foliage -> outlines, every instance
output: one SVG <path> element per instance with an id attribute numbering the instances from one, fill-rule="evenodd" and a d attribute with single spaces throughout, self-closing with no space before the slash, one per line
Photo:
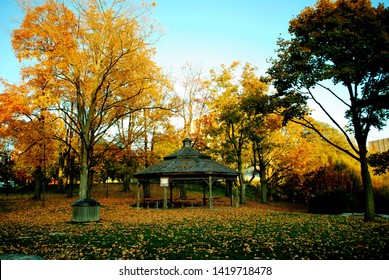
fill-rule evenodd
<path id="1" fill-rule="evenodd" d="M 2 219 L 0 225 L 0 253 L 12 253 L 38 255 L 47 259 L 148 259 L 152 260 L 161 259 L 295 259 L 388 259 L 389 238 L 387 234 L 389 223 L 386 219 L 379 219 L 374 223 L 364 224 L 362 218 L 305 214 L 300 208 L 293 205 L 271 203 L 266 205 L 250 203 L 241 208 L 222 208 L 211 210 L 202 208 L 161 210 L 148 209 L 138 210 L 130 208 L 131 194 L 121 194 L 110 198 L 98 198 L 102 205 L 100 222 L 77 224 L 70 222 L 72 200 L 55 195 L 48 196 L 45 209 L 36 202 L 17 196 L 7 199 L 1 198 Z"/>
<path id="2" fill-rule="evenodd" d="M 8 151 L 4 149 L 5 150 L 0 150 L 0 180 L 2 181 L 6 181 L 14 179 L 14 175 L 12 171 L 12 167 L 13 167 L 15 163 L 10 159 L 10 155 Z"/>
<path id="3" fill-rule="evenodd" d="M 308 129 L 292 122 L 283 127 L 277 134 L 273 134 L 272 141 L 277 144 L 277 152 L 273 157 L 272 169 L 274 173 L 269 181 L 271 185 L 270 194 L 274 200 L 291 201 L 302 203 L 306 203 L 311 195 L 320 192 L 328 191 L 339 188 L 344 189 L 348 188 L 350 189 L 355 188 L 360 185 L 359 181 L 358 168 L 357 163 L 339 151 L 335 149 L 315 133 Z M 312 120 L 313 123 L 322 130 L 330 140 L 339 144 L 337 145 L 345 145 L 344 141 L 339 131 L 325 124 Z"/>
<path id="4" fill-rule="evenodd" d="M 388 170 L 389 172 L 389 151 L 385 151 L 387 152 L 377 153 L 373 154 L 368 157 L 368 161 L 370 165 L 371 166 L 375 169 L 373 169 L 375 175 L 385 174 Z"/>
<path id="5" fill-rule="evenodd" d="M 267 203 L 267 180 L 269 176 L 268 171 L 276 146 L 273 142 L 273 133 L 281 128 L 280 118 L 273 114 L 277 106 L 276 98 L 269 94 L 268 80 L 257 75 L 257 68 L 248 63 L 243 66 L 238 62 L 234 62 L 229 66 L 222 65 L 220 71 L 211 70 L 211 79 L 207 82 L 212 98 L 208 101 L 209 113 L 204 131 L 207 136 L 208 147 L 212 151 L 222 155 L 222 159 L 228 163 L 234 163 L 240 173 L 244 172 L 243 168 L 252 167 L 260 174 L 261 194 L 262 202 Z M 242 176 L 240 176 L 241 196 L 242 204 L 245 200 L 245 186 Z"/>
<path id="6" fill-rule="evenodd" d="M 41 6 L 29 7 L 20 28 L 13 31 L 13 38 L 12 42 L 16 55 L 20 61 L 31 61 L 30 66 L 22 68 L 23 85 L 28 85 L 25 95 L 37 92 L 37 96 L 31 96 L 33 101 L 45 109 L 57 113 L 57 118 L 62 120 L 62 126 L 78 136 L 79 141 L 78 145 L 74 144 L 72 151 L 77 154 L 80 165 L 80 199 L 89 195 L 94 167 L 97 163 L 99 157 L 95 154 L 96 146 L 104 137 L 110 141 L 115 137 L 110 137 L 111 129 L 123 118 L 135 112 L 159 108 L 167 102 L 164 90 L 168 83 L 161 70 L 152 60 L 155 51 L 151 45 L 154 30 L 143 15 L 148 13 L 149 5 L 143 5 L 137 10 L 122 1 L 108 2 L 97 0 L 86 2 L 81 1 L 67 2 L 47 0 Z M 64 135 L 60 140 L 68 145 Z M 129 146 L 133 143 L 128 139 L 125 145 Z"/>

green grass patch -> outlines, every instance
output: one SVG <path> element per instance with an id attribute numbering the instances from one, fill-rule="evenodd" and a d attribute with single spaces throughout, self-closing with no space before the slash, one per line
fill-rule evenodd
<path id="1" fill-rule="evenodd" d="M 190 259 L 352 259 L 389 259 L 389 220 L 379 219 L 373 223 L 364 223 L 362 217 L 350 217 L 304 214 L 272 213 L 266 213 L 243 209 L 224 209 L 226 210 L 202 211 L 200 218 L 176 219 L 166 221 L 136 224 L 104 221 L 100 223 L 80 224 L 66 223 L 42 226 L 20 226 L 7 223 L 1 224 L 0 253 L 19 253 L 38 255 L 47 259 Z M 154 215 L 159 215 L 162 211 L 148 210 L 141 210 L 137 213 L 153 211 Z M 183 210 L 177 209 L 170 212 Z"/>

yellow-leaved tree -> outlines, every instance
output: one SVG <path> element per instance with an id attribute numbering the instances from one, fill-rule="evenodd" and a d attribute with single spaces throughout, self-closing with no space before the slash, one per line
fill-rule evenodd
<path id="1" fill-rule="evenodd" d="M 64 123 L 78 135 L 79 145 L 76 151 L 80 164 L 80 181 L 79 200 L 89 197 L 91 173 L 95 161 L 94 146 L 104 138 L 120 119 L 136 111 L 160 107 L 161 98 L 153 99 L 154 95 L 161 92 L 165 80 L 160 69 L 152 60 L 155 51 L 150 42 L 155 38 L 155 30 L 146 17 L 151 7 L 144 4 L 136 8 L 130 6 L 123 0 L 109 2 L 94 0 L 86 2 L 47 0 L 43 5 L 27 8 L 24 20 L 19 28 L 14 30 L 12 44 L 19 61 L 29 60 L 29 72 L 22 78 L 24 83 L 36 78 L 38 73 L 43 71 L 50 86 L 45 93 L 47 100 L 46 109 L 57 113 Z"/>

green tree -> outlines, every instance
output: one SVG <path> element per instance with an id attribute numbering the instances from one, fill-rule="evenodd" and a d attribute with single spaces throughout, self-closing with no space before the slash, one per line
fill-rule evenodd
<path id="1" fill-rule="evenodd" d="M 389 96 L 388 92 L 389 78 L 388 74 L 389 60 L 388 50 L 389 46 L 389 10 L 382 4 L 375 8 L 369 0 L 339 0 L 335 2 L 327 0 L 319 0 L 314 7 L 307 7 L 295 18 L 290 22 L 289 31 L 292 39 L 286 40 L 282 39 L 278 41 L 278 57 L 272 60 L 273 65 L 268 72 L 274 80 L 274 84 L 279 94 L 284 97 L 283 104 L 287 109 L 283 112 L 286 119 L 292 119 L 314 130 L 326 139 L 316 127 L 303 116 L 308 113 L 306 105 L 308 97 L 317 103 L 343 133 L 349 144 L 348 149 L 330 143 L 358 161 L 360 165 L 365 197 L 365 221 L 371 221 L 375 218 L 373 188 L 367 160 L 367 139 L 370 129 L 374 127 L 380 130 L 384 127 L 389 116 Z M 320 88 L 325 92 L 334 96 L 346 107 L 345 116 L 349 121 L 347 129 L 342 128 L 320 102 L 315 97 L 312 89 L 316 87 Z M 331 80 L 333 84 L 342 84 L 347 91 L 348 98 L 344 98 L 341 94 L 325 85 L 324 80 Z M 351 140 L 348 132 L 352 132 L 357 144 Z"/>

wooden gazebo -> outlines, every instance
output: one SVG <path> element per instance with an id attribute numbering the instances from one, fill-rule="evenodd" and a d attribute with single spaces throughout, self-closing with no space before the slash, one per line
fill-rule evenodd
<path id="1" fill-rule="evenodd" d="M 213 209 L 212 184 L 216 181 L 222 180 L 231 183 L 235 182 L 240 173 L 235 170 L 225 166 L 211 159 L 211 157 L 201 153 L 193 148 L 190 138 L 186 138 L 183 142 L 183 148 L 170 155 L 163 158 L 165 159 L 134 174 L 134 176 L 138 181 L 137 207 L 140 208 L 140 189 L 141 185 L 145 186 L 151 183 L 159 183 L 161 187 L 164 187 L 164 201 L 163 208 L 167 209 L 167 192 L 166 188 L 170 186 L 170 203 L 172 200 L 172 192 L 173 184 L 177 182 L 186 182 L 200 181 L 204 182 L 208 185 L 209 201 L 209 208 Z M 204 201 L 205 199 L 205 188 L 204 190 Z"/>

